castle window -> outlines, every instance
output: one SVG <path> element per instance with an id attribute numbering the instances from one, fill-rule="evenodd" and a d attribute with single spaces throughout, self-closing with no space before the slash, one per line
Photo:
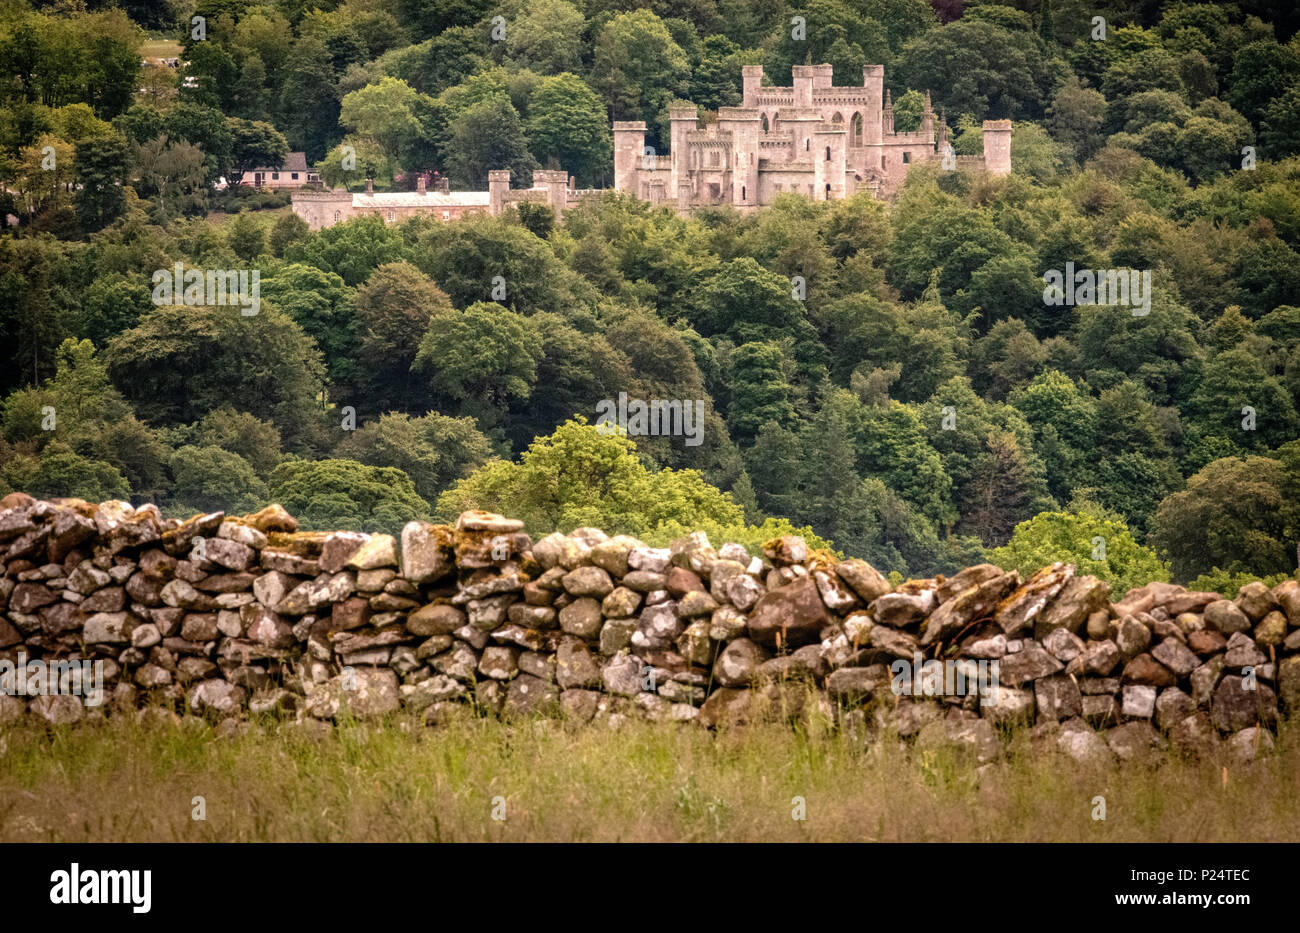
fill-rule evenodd
<path id="1" fill-rule="evenodd" d="M 910 164 L 910 153 L 906 151 L 902 153 L 902 158 L 903 164 Z"/>
<path id="2" fill-rule="evenodd" d="M 831 161 L 831 149 L 828 145 L 825 150 L 825 161 Z"/>
<path id="3" fill-rule="evenodd" d="M 806 139 L 805 142 L 805 147 L 806 151 L 810 151 L 810 139 Z"/>
<path id="4" fill-rule="evenodd" d="M 762 131 L 766 135 L 769 131 L 769 122 L 768 118 L 766 114 L 764 114 L 761 119 L 761 123 Z"/>
<path id="5" fill-rule="evenodd" d="M 884 169 L 887 167 L 887 156 L 882 153 L 881 160 L 881 168 Z"/>
<path id="6" fill-rule="evenodd" d="M 389 210 L 387 219 L 391 223 L 395 218 L 395 211 Z"/>
<path id="7" fill-rule="evenodd" d="M 339 211 L 336 210 L 334 213 L 334 221 L 337 222 L 341 219 L 341 215 Z"/>
<path id="8" fill-rule="evenodd" d="M 742 185 L 742 201 L 747 199 L 746 187 Z"/>
<path id="9" fill-rule="evenodd" d="M 854 113 L 851 123 L 851 131 L 850 136 L 852 145 L 860 148 L 863 144 L 863 121 L 860 113 Z"/>

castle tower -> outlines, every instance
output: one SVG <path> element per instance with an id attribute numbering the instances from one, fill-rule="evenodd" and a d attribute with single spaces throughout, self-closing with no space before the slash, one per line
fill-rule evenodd
<path id="1" fill-rule="evenodd" d="M 866 65 L 863 69 L 863 85 L 867 92 L 866 111 L 863 116 L 863 146 L 879 146 L 883 140 L 883 119 L 884 69 L 883 65 Z"/>
<path id="2" fill-rule="evenodd" d="M 732 203 L 738 207 L 753 206 L 759 204 L 758 189 L 759 178 L 758 167 L 759 139 L 761 135 L 760 112 L 754 108 L 719 107 L 717 125 L 720 134 L 729 133 L 732 141 Z"/>
<path id="3" fill-rule="evenodd" d="M 644 121 L 617 121 L 613 123 L 614 146 L 614 186 L 617 191 L 624 192 L 634 196 L 639 196 L 640 168 L 644 152 L 646 125 Z"/>
<path id="4" fill-rule="evenodd" d="M 671 168 L 668 186 L 669 196 L 676 198 L 679 184 L 687 179 L 689 170 L 688 157 L 687 135 L 698 128 L 698 111 L 694 105 L 686 106 L 669 107 L 670 133 L 670 164 Z"/>
<path id="5" fill-rule="evenodd" d="M 779 112 L 779 122 L 783 131 L 791 133 L 794 145 L 793 161 L 805 161 L 812 158 L 812 139 L 817 127 L 822 121 L 821 112 L 810 108 L 805 109 L 783 110 Z"/>
<path id="6" fill-rule="evenodd" d="M 994 175 L 1006 175 L 1011 173 L 1011 144 L 1012 124 L 1010 120 L 996 120 L 992 121 L 984 121 L 982 125 L 985 170 Z"/>
<path id="7" fill-rule="evenodd" d="M 758 94 L 762 85 L 763 71 L 763 65 L 743 65 L 741 69 L 743 90 L 742 97 L 742 106 L 748 108 L 756 107 Z"/>
<path id="8" fill-rule="evenodd" d="M 543 188 L 546 193 L 546 202 L 553 208 L 557 221 L 561 218 L 565 208 L 569 183 L 569 178 L 565 170 L 535 170 L 533 174 L 534 179 L 533 183 L 535 188 Z"/>
<path id="9" fill-rule="evenodd" d="M 489 199 L 489 213 L 493 216 L 500 216 L 505 206 L 506 195 L 510 188 L 510 171 L 503 169 L 498 170 L 489 170 L 488 175 Z"/>
<path id="10" fill-rule="evenodd" d="M 814 200 L 838 200 L 846 197 L 847 129 L 843 123 L 820 123 L 813 133 Z"/>
<path id="11" fill-rule="evenodd" d="M 794 65 L 792 69 L 792 74 L 795 108 L 812 108 L 814 84 L 817 78 L 817 66 L 807 65 Z"/>

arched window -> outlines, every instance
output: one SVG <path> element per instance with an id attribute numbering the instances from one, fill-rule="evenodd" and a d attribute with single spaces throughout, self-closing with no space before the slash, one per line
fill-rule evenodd
<path id="1" fill-rule="evenodd" d="M 828 201 L 831 197 L 831 184 L 827 183 L 825 186 L 825 192 L 826 198 Z"/>
<path id="2" fill-rule="evenodd" d="M 850 125 L 850 141 L 852 146 L 859 147 L 863 146 L 863 120 L 860 113 L 855 113 L 852 118 Z"/>
<path id="3" fill-rule="evenodd" d="M 843 115 L 839 112 L 836 112 L 833 116 L 831 122 L 837 124 L 842 124 L 844 121 Z"/>
<path id="4" fill-rule="evenodd" d="M 336 223 L 341 219 L 341 212 L 336 210 L 333 218 Z"/>
<path id="5" fill-rule="evenodd" d="M 828 145 L 825 149 L 825 161 L 831 161 L 832 156 L 831 155 L 831 149 Z"/>
<path id="6" fill-rule="evenodd" d="M 763 134 L 768 134 L 770 125 L 768 118 L 766 114 L 763 114 L 761 120 L 761 126 Z"/>

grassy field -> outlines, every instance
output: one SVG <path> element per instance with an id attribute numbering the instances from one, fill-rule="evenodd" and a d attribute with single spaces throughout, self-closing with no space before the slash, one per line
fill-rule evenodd
<path id="1" fill-rule="evenodd" d="M 179 58 L 182 53 L 182 46 L 180 42 L 168 39 L 149 39 L 142 43 L 140 50 L 141 57 L 150 60 L 155 60 L 173 58 Z"/>
<path id="2" fill-rule="evenodd" d="M 148 725 L 121 716 L 95 725 L 50 730 L 28 724 L 0 733 L 0 841 L 432 841 L 539 840 L 576 841 L 799 841 L 1249 841 L 1300 840 L 1300 730 L 1283 731 L 1274 754 L 1247 767 L 1161 756 L 1146 763 L 1089 769 L 1030 749 L 1023 736 L 1012 737 L 1006 758 L 979 771 L 955 752 L 903 750 L 896 741 L 861 747 L 822 727 L 758 726 L 711 734 L 697 727 L 630 723 L 616 730 L 535 720 L 508 724 L 469 717 L 435 730 L 405 722 L 341 725 L 328 734 L 267 722 L 225 738 L 200 721 Z M 1098 795 L 1106 799 L 1106 820 L 1092 819 Z M 806 820 L 794 820 L 795 796 L 806 800 Z M 199 796 L 207 819 L 195 820 Z"/>

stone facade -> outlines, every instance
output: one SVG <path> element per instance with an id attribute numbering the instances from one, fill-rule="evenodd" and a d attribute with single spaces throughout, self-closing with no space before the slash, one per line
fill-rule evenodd
<path id="1" fill-rule="evenodd" d="M 884 66 L 865 65 L 862 87 L 833 87 L 831 64 L 793 66 L 793 87 L 762 86 L 762 65 L 743 66 L 743 97 L 741 107 L 719 107 L 717 123 L 701 129 L 695 107 L 670 108 L 669 155 L 656 154 L 645 147 L 645 122 L 614 122 L 615 188 L 657 205 L 671 205 L 684 212 L 700 206 L 729 204 L 744 212 L 765 205 L 782 193 L 795 193 L 818 200 L 838 200 L 867 189 L 879 198 L 893 195 L 902 185 L 912 164 L 940 160 L 950 151 L 945 124 L 934 117 L 928 93 L 920 127 L 916 133 L 894 133 L 891 98 L 883 88 Z M 951 168 L 1009 174 L 1011 123 L 1006 121 L 984 121 L 984 156 L 952 158 Z"/>
<path id="2" fill-rule="evenodd" d="M 375 192 L 371 182 L 367 181 L 365 191 L 354 193 L 343 190 L 314 190 L 295 193 L 292 199 L 294 213 L 306 221 L 311 230 L 318 230 L 363 215 L 379 216 L 388 223 L 395 223 L 414 215 L 427 214 L 444 221 L 451 221 L 473 213 L 499 214 L 509 206 L 525 201 L 548 203 L 554 208 L 558 219 L 568 207 L 590 192 L 574 189 L 568 174 L 560 170 L 538 170 L 533 173 L 533 187 L 528 189 L 510 189 L 508 170 L 489 171 L 489 191 L 451 192 L 445 186 L 440 190 L 428 190 L 421 176 L 416 192 Z"/>
<path id="3" fill-rule="evenodd" d="M 34 499 L 16 492 L 0 502 L 0 725 L 26 715 L 57 724 L 146 706 L 222 719 L 254 714 L 324 723 L 348 712 L 355 716 L 416 715 L 433 726 L 470 708 L 487 715 L 553 714 L 608 724 L 633 717 L 717 727 L 822 712 L 850 734 L 957 743 L 985 761 L 1000 754 L 996 729 L 1019 722 L 1039 740 L 1078 760 L 1126 758 L 1171 745 L 1187 752 L 1253 755 L 1268 748 L 1278 715 L 1300 712 L 1300 582 L 1249 583 L 1234 600 L 1155 581 L 1112 601 L 1108 584 L 1059 562 L 1028 577 L 984 563 L 950 576 L 893 582 L 863 561 L 810 550 L 802 537 L 776 537 L 754 554 L 735 542 L 715 547 L 699 532 L 661 548 L 589 527 L 532 540 L 518 520 L 467 511 L 452 526 L 410 521 L 399 535 L 301 531 L 279 505 L 240 518 L 219 513 L 164 520 L 153 505 Z M 101 664 L 103 706 L 85 705 L 74 695 L 14 695 L 20 665 Z M 962 688 L 997 669 L 991 692 Z"/>

